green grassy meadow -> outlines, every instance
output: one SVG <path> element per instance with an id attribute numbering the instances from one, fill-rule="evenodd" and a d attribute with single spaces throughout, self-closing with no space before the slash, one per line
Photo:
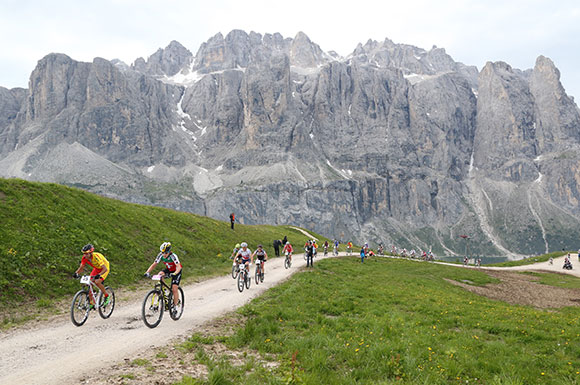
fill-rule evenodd
<path id="1" fill-rule="evenodd" d="M 114 288 L 130 288 L 142 282 L 142 275 L 159 252 L 159 245 L 166 240 L 172 242 L 174 251 L 184 266 L 184 278 L 186 282 L 226 273 L 231 269 L 230 255 L 235 244 L 246 240 L 252 249 L 262 242 L 270 256 L 274 254 L 272 242 L 285 236 L 295 245 L 303 244 L 308 239 L 304 234 L 287 226 L 249 226 L 237 224 L 232 232 L 229 223 L 195 215 L 157 207 L 132 204 L 106 198 L 77 189 L 54 184 L 28 182 L 15 179 L 0 179 L 0 326 L 10 325 L 14 320 L 14 313 L 21 313 L 23 303 L 29 310 L 48 311 L 55 301 L 73 296 L 80 286 L 71 276 L 78 267 L 82 256 L 81 248 L 89 242 L 110 261 L 111 271 L 106 281 Z M 19 306 L 16 312 L 8 311 L 15 305 Z"/>
<path id="2" fill-rule="evenodd" d="M 373 257 L 363 264 L 355 257 L 319 261 L 312 271 L 303 271 L 237 311 L 241 325 L 229 336 L 206 337 L 195 334 L 187 344 L 189 349 L 198 350 L 196 361 L 209 367 L 208 380 L 185 378 L 179 384 L 506 384 L 575 384 L 580 382 L 580 307 L 544 310 L 487 299 L 450 284 L 449 280 L 481 285 L 492 282 L 492 278 L 480 271 L 433 264 Z M 242 365 L 230 363 L 228 356 L 208 357 L 203 347 L 220 341 L 234 351 L 254 351 L 278 364 L 265 365 L 250 357 Z M 578 288 L 580 278 L 568 277 L 568 284 Z"/>

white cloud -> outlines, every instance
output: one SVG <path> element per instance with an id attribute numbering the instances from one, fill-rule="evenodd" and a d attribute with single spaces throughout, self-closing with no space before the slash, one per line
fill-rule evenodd
<path id="1" fill-rule="evenodd" d="M 92 2 L 67 0 L 55 2 L 23 0 L 4 0 L 0 4 L 0 86 L 26 86 L 29 75 L 39 59 L 51 52 L 62 52 L 77 60 L 90 61 L 97 56 L 108 59 L 119 58 L 129 64 L 140 56 L 146 57 L 173 40 L 179 41 L 195 54 L 200 44 L 218 32 L 225 34 L 234 29 L 267 33 L 279 32 L 286 37 L 292 37 L 301 30 L 325 50 L 334 50 L 343 55 L 350 53 L 357 45 L 371 39 L 382 41 L 386 38 L 428 49 L 433 45 L 445 48 L 456 60 L 481 67 L 488 61 L 505 61 L 518 68 L 531 68 L 539 54 L 549 56 L 561 70 L 564 86 L 571 93 L 580 97 L 580 68 L 577 64 L 580 60 L 580 7 L 576 1 L 562 0 L 555 2 L 539 0 L 442 0 L 435 2 L 429 0 L 381 1 L 359 0 L 355 2 L 298 0 L 290 2 L 269 0 L 218 0 L 212 1 L 188 0 L 103 0 Z"/>

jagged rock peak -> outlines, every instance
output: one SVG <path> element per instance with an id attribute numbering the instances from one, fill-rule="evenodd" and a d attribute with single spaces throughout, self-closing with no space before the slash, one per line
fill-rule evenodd
<path id="1" fill-rule="evenodd" d="M 315 67 L 325 62 L 324 58 L 324 54 L 321 48 L 316 44 L 312 42 L 306 34 L 300 31 L 295 37 L 292 42 L 290 53 L 291 64 L 300 67 Z"/>
<path id="2" fill-rule="evenodd" d="M 172 76 L 179 72 L 183 68 L 189 65 L 193 58 L 192 53 L 177 41 L 174 40 L 164 49 L 159 48 L 153 55 L 151 55 L 146 62 L 142 57 L 137 59 L 132 66 L 133 69 L 140 72 L 155 76 Z"/>

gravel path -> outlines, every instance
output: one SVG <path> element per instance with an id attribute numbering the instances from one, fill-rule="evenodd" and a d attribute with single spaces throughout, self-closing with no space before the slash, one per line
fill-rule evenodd
<path id="1" fill-rule="evenodd" d="M 0 333 L 0 384 L 18 384 L 35 385 L 79 383 L 82 379 L 127 358 L 154 347 L 166 345 L 172 338 L 189 336 L 206 322 L 238 308 L 261 294 L 266 290 L 289 278 L 295 272 L 306 265 L 302 254 L 293 256 L 293 265 L 289 270 L 283 267 L 284 258 L 273 258 L 266 263 L 264 284 L 256 285 L 254 279 L 250 288 L 240 293 L 230 275 L 213 279 L 183 287 L 185 294 L 186 304 L 182 318 L 175 322 L 166 314 L 158 327 L 154 329 L 147 328 L 141 319 L 142 297 L 128 302 L 119 301 L 110 319 L 104 320 L 92 311 L 84 326 L 76 327 L 72 324 L 68 315 L 59 317 L 55 320 L 32 327 L 25 327 Z"/>

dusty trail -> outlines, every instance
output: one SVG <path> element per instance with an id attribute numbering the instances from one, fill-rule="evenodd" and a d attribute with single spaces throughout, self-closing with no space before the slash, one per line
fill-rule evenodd
<path id="1" fill-rule="evenodd" d="M 283 267 L 284 258 L 273 258 L 266 263 L 264 284 L 256 285 L 254 279 L 249 290 L 239 293 L 235 282 L 230 275 L 213 279 L 183 287 L 186 301 L 183 316 L 179 321 L 173 321 L 166 312 L 160 325 L 154 329 L 147 328 L 141 319 L 142 298 L 126 303 L 119 301 L 110 319 L 106 320 L 101 319 L 96 312 L 91 312 L 88 321 L 81 327 L 75 327 L 67 316 L 45 325 L 30 329 L 24 328 L 0 333 L 0 384 L 43 384 L 78 383 L 85 374 L 93 374 L 141 351 L 158 346 L 166 345 L 171 338 L 190 335 L 192 331 L 212 319 L 240 307 L 270 288 L 285 280 L 305 265 L 303 254 L 293 256 L 293 265 L 289 270 Z M 252 272 L 256 266 L 252 265 Z"/>
<path id="2" fill-rule="evenodd" d="M 93 311 L 83 327 L 74 327 L 67 314 L 54 321 L 31 328 L 26 327 L 0 333 L 0 384 L 51 384 L 78 383 L 82 378 L 95 373 L 149 348 L 166 345 L 171 338 L 181 336 L 186 337 L 205 323 L 245 304 L 265 291 L 285 280 L 305 265 L 303 254 L 294 255 L 292 268 L 286 270 L 283 266 L 284 258 L 272 258 L 266 265 L 265 283 L 258 285 L 253 281 L 250 289 L 239 294 L 235 281 L 229 275 L 182 287 L 185 293 L 186 303 L 183 317 L 177 322 L 170 319 L 166 313 L 160 325 L 154 329 L 147 328 L 141 320 L 142 297 L 131 301 L 119 301 L 111 318 L 104 321 Z M 563 257 L 555 259 L 552 266 L 548 262 L 510 268 L 484 267 L 480 269 L 501 270 L 548 270 L 580 276 L 580 263 L 575 253 L 572 260 L 575 269 L 568 271 L 562 269 Z M 314 263 L 322 258 L 317 256 Z"/>

